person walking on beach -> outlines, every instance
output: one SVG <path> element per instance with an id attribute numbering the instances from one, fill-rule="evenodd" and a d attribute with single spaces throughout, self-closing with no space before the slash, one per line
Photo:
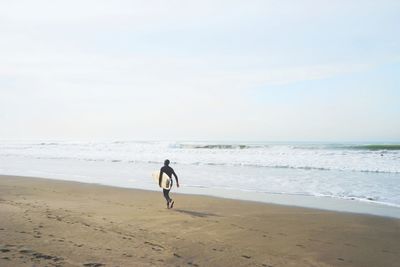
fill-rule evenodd
<path id="1" fill-rule="evenodd" d="M 170 162 L 167 158 L 164 162 L 164 166 L 160 169 L 159 181 L 159 185 L 161 188 L 162 174 L 164 173 L 170 177 L 171 179 L 171 184 L 172 182 L 172 174 L 175 178 L 178 189 L 179 187 L 179 183 L 178 178 L 176 174 L 173 169 L 169 166 Z M 167 202 L 167 208 L 173 208 L 174 202 L 170 197 L 169 195 L 170 189 L 164 189 L 163 187 L 163 194 Z"/>

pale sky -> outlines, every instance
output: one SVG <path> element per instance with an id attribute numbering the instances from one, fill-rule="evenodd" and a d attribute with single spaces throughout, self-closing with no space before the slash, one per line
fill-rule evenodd
<path id="1" fill-rule="evenodd" d="M 180 1 L 122 0 L 36 1 L 1 0 L 0 6 L 0 140 L 16 139 L 119 140 L 228 140 L 269 141 L 400 141 L 400 1 L 305 0 L 221 1 Z"/>

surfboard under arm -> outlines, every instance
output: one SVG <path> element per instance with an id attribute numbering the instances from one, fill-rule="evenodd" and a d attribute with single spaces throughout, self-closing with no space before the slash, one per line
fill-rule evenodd
<path id="1" fill-rule="evenodd" d="M 164 189 L 171 189 L 173 182 L 172 184 L 172 180 L 167 174 L 163 173 L 162 175 L 161 182 L 161 187 Z M 155 181 L 157 185 L 159 185 L 159 181 L 160 171 L 156 171 L 152 174 L 154 181 Z"/>

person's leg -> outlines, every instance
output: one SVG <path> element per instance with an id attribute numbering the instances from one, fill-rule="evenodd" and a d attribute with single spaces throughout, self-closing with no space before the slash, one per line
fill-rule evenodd
<path id="1" fill-rule="evenodd" d="M 171 190 L 163 189 L 163 193 L 165 198 L 167 202 L 167 206 L 169 209 L 169 204 L 171 200 L 169 196 L 169 191 Z"/>
<path id="2" fill-rule="evenodd" d="M 166 190 L 168 191 L 167 194 L 169 200 L 167 205 L 169 209 L 170 208 L 173 208 L 174 202 L 172 198 L 170 198 L 169 194 L 170 190 Z"/>

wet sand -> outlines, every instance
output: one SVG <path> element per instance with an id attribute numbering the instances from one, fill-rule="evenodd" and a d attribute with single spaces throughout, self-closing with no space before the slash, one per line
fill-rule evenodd
<path id="1" fill-rule="evenodd" d="M 161 192 L 117 188 L 90 184 L 22 177 L 0 176 L 0 266 L 191 266 L 398 266 L 400 259 L 400 219 L 335 212 L 191 195 L 171 194 L 175 201 L 175 208 L 167 210 Z"/>

